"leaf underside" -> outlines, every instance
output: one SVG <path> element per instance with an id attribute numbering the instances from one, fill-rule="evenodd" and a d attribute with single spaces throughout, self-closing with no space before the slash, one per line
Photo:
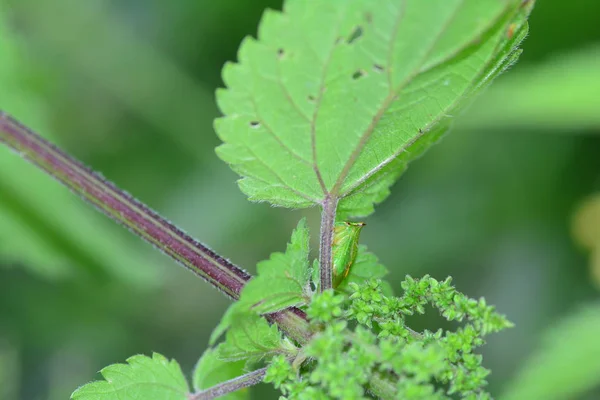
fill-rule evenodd
<path id="1" fill-rule="evenodd" d="M 229 362 L 242 360 L 259 361 L 279 353 L 284 352 L 283 340 L 282 335 L 276 325 L 269 325 L 266 319 L 256 314 L 252 314 L 241 312 L 236 312 L 235 317 L 229 327 L 224 341 L 217 346 L 218 358 L 223 361 L 229 361 Z"/>
<path id="2" fill-rule="evenodd" d="M 288 0 L 282 12 L 266 11 L 259 28 L 258 40 L 247 38 L 239 48 L 238 63 L 227 63 L 222 72 L 227 88 L 218 90 L 217 101 L 224 115 L 215 121 L 216 131 L 224 143 L 217 148 L 217 154 L 242 176 L 239 185 L 252 201 L 266 201 L 279 206 L 299 208 L 320 204 L 327 198 L 341 199 L 340 208 L 345 217 L 366 215 L 373 211 L 373 204 L 383 200 L 408 163 L 437 141 L 449 126 L 448 119 L 466 100 L 515 60 L 515 49 L 527 30 L 525 18 L 531 5 L 523 6 L 521 0 L 394 0 L 371 0 L 307 2 Z"/>

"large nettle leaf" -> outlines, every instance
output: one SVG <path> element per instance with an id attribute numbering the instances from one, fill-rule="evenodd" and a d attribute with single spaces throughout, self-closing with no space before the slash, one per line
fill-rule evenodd
<path id="1" fill-rule="evenodd" d="M 407 163 L 428 148 L 447 130 L 449 116 L 474 93 L 514 61 L 518 55 L 517 46 L 528 30 L 525 19 L 531 4 L 520 0 L 363 0 L 297 1 L 287 0 L 283 12 L 267 11 L 260 24 L 257 40 L 248 37 L 239 48 L 238 63 L 227 64 L 222 73 L 227 88 L 217 91 L 217 99 L 224 116 L 215 122 L 216 131 L 224 143 L 217 150 L 218 155 L 243 177 L 238 185 L 253 201 L 267 201 L 277 206 L 306 207 L 323 203 L 325 199 L 341 199 L 339 210 L 346 216 L 363 216 L 373 211 L 373 204 L 382 201 L 389 193 L 389 187 L 405 168 Z"/>

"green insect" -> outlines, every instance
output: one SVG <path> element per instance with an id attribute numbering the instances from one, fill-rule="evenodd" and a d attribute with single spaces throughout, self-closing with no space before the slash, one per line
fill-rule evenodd
<path id="1" fill-rule="evenodd" d="M 362 222 L 341 222 L 336 224 L 334 230 L 333 247 L 332 245 L 333 253 L 332 257 L 333 261 L 333 288 L 337 288 L 346 278 L 349 274 L 358 254 L 358 243 L 361 230 L 366 224 Z"/>

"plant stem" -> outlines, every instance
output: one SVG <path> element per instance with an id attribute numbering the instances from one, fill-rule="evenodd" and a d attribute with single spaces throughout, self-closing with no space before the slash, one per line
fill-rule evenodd
<path id="1" fill-rule="evenodd" d="M 177 227 L 97 173 L 93 171 L 8 115 L 0 111 L 0 141 L 29 161 L 56 179 L 106 215 L 155 247 L 224 293 L 233 300 L 237 300 L 244 285 L 252 277 L 248 273 L 231 263 L 191 237 Z M 305 314 L 300 310 L 294 308 L 269 315 L 270 320 L 277 323 L 288 336 L 302 343 L 306 342 L 310 336 Z"/>
<path id="2" fill-rule="evenodd" d="M 332 288 L 332 251 L 337 202 L 338 202 L 337 198 L 333 198 L 328 195 L 325 199 L 322 205 L 322 209 L 320 233 L 320 288 L 321 292 Z"/>
<path id="3" fill-rule="evenodd" d="M 6 144 L 26 159 L 42 169 L 115 221 L 124 226 L 178 262 L 216 287 L 232 299 L 237 299 L 245 282 L 250 279 L 250 275 L 232 264 L 189 236 L 127 193 L 119 189 L 99 174 L 89 169 L 79 162 L 8 115 L 0 115 L 0 141 Z"/>
<path id="4" fill-rule="evenodd" d="M 248 373 L 224 382 L 203 391 L 188 395 L 188 400 L 211 400 L 235 391 L 258 384 L 262 381 L 266 373 L 267 368 L 265 367 Z"/>
<path id="5" fill-rule="evenodd" d="M 20 155 L 53 177 L 109 217 L 153 245 L 159 250 L 199 276 L 234 300 L 238 300 L 242 288 L 251 277 L 248 273 L 231 263 L 191 237 L 136 199 L 97 173 L 93 171 L 5 113 L 0 110 L 0 141 Z M 337 201 L 328 197 L 323 204 L 321 228 L 321 252 L 320 256 L 321 270 L 321 290 L 331 288 L 332 280 L 332 247 Z M 267 316 L 270 321 L 276 323 L 285 334 L 302 345 L 308 342 L 311 336 L 306 315 L 303 311 L 293 307 Z M 266 367 L 231 380 L 201 392 L 190 395 L 190 400 L 203 400 L 212 399 L 242 388 L 258 384 L 264 377 Z M 392 385 L 384 379 L 374 377 L 370 383 L 370 390 L 382 398 L 388 398 L 394 393 Z"/>

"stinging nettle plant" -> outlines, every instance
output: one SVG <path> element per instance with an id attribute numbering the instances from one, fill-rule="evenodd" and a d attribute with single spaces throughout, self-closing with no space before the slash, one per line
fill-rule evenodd
<path id="1" fill-rule="evenodd" d="M 333 399 L 392 398 L 406 399 L 491 398 L 485 389 L 488 372 L 475 350 L 484 343 L 484 336 L 512 325 L 483 300 L 473 300 L 455 290 L 449 278 L 440 282 L 429 276 L 417 279 L 407 276 L 398 289 L 381 280 L 387 271 L 358 239 L 364 223 L 351 221 L 370 215 L 408 165 L 448 131 L 452 116 L 483 88 L 516 61 L 520 52 L 518 46 L 527 33 L 527 18 L 534 1 L 510 0 L 359 0 L 313 1 L 287 0 L 282 12 L 266 10 L 260 24 L 257 39 L 247 38 L 240 46 L 237 63 L 228 63 L 222 71 L 226 88 L 217 91 L 217 102 L 223 114 L 214 124 L 222 143 L 216 153 L 242 177 L 238 184 L 249 199 L 287 208 L 321 207 L 319 258 L 311 261 L 309 249 L 310 234 L 304 219 L 299 222 L 284 253 L 277 253 L 258 264 L 255 278 L 203 246 L 141 203 L 4 113 L 0 117 L 0 140 L 101 210 L 235 300 L 212 334 L 210 346 L 194 368 L 191 389 L 178 364 L 160 355 L 131 357 L 126 364 L 111 365 L 101 370 L 104 380 L 83 385 L 72 394 L 73 400 L 136 399 L 200 400 L 221 397 L 240 399 L 250 396 L 245 388 L 263 381 L 271 383 L 288 399 Z M 429 304 L 447 320 L 463 322 L 456 330 L 416 331 L 406 325 L 407 316 L 424 313 Z"/>

